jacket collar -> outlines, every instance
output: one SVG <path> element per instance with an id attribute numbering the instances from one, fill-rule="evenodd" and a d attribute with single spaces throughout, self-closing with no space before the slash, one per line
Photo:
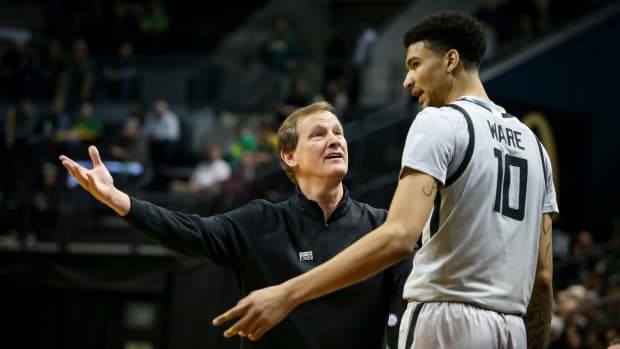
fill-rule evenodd
<path id="1" fill-rule="evenodd" d="M 292 197 L 292 201 L 296 209 L 300 211 L 303 214 L 322 221 L 324 220 L 323 212 L 317 202 L 313 200 L 309 200 L 301 190 L 297 184 L 295 187 L 295 192 Z M 330 222 L 341 217 L 347 213 L 352 205 L 352 201 L 349 195 L 349 191 L 347 187 L 343 185 L 343 196 L 336 208 L 327 221 Z"/>

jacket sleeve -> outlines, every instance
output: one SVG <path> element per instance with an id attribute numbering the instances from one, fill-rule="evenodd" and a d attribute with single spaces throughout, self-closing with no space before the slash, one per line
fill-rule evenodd
<path id="1" fill-rule="evenodd" d="M 246 227 L 255 224 L 256 218 L 261 214 L 256 203 L 252 203 L 222 215 L 206 217 L 174 211 L 131 197 L 131 210 L 124 218 L 130 225 L 161 245 L 175 251 L 183 254 L 207 258 L 216 264 L 230 266 L 237 261 L 250 242 Z"/>

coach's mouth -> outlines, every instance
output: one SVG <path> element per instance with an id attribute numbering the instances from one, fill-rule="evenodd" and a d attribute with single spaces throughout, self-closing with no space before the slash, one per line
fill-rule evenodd
<path id="1" fill-rule="evenodd" d="M 329 153 L 325 158 L 325 160 L 340 159 L 344 159 L 344 155 L 342 153 L 336 152 L 332 152 L 334 153 Z"/>

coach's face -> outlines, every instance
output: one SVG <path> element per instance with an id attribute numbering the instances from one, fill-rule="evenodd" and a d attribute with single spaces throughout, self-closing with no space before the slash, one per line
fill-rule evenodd
<path id="1" fill-rule="evenodd" d="M 417 97 L 419 104 L 423 107 L 429 106 L 440 107 L 447 103 L 451 80 L 450 57 L 448 54 L 444 55 L 437 51 L 428 47 L 425 43 L 420 41 L 412 44 L 408 47 L 406 55 L 406 62 L 407 74 L 403 83 L 404 88 L 411 91 L 412 96 Z"/>
<path id="2" fill-rule="evenodd" d="M 305 117 L 297 122 L 298 142 L 294 151 L 284 154 L 283 158 L 293 170 L 298 181 L 310 178 L 320 178 L 341 181 L 348 171 L 348 149 L 342 126 L 335 115 L 327 111 L 321 111 Z"/>

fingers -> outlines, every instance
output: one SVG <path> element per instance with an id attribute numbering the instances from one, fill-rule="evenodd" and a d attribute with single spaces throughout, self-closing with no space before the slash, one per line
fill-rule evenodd
<path id="1" fill-rule="evenodd" d="M 78 180 L 80 179 L 79 177 L 78 168 L 81 166 L 69 158 L 65 156 L 61 156 L 62 165 L 70 172 L 70 174 Z"/>
<path id="2" fill-rule="evenodd" d="M 255 330 L 258 326 L 255 315 L 247 314 L 244 316 L 232 326 L 224 332 L 224 336 L 228 338 L 233 336 L 238 335 L 242 337 L 248 336 L 253 334 Z"/>
<path id="3" fill-rule="evenodd" d="M 89 155 L 93 163 L 93 166 L 96 167 L 103 165 L 100 155 L 97 148 L 94 146 L 92 145 L 88 147 L 88 149 Z"/>
<path id="4" fill-rule="evenodd" d="M 242 307 L 238 303 L 236 306 L 230 309 L 224 313 L 215 318 L 212 322 L 213 326 L 218 326 L 224 323 L 240 316 L 243 315 Z"/>
<path id="5" fill-rule="evenodd" d="M 61 160 L 62 164 L 77 181 L 79 182 L 81 186 L 87 189 L 89 180 L 88 175 L 88 170 L 71 159 L 63 155 L 58 158 Z"/>
<path id="6" fill-rule="evenodd" d="M 223 314 L 214 319 L 212 323 L 214 326 L 218 326 L 226 322 L 236 318 L 241 317 L 238 321 L 224 332 L 224 337 L 229 338 L 238 335 L 241 337 L 247 337 L 251 340 L 256 340 L 262 336 L 262 330 L 260 335 L 257 336 L 256 330 L 260 327 L 260 323 L 256 321 L 257 315 L 247 313 L 245 306 L 239 304 Z"/>

